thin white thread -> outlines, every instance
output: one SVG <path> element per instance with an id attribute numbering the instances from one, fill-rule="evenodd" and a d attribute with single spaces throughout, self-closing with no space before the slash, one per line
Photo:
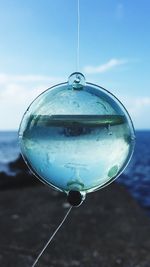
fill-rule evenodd
<path id="1" fill-rule="evenodd" d="M 72 208 L 72 205 L 67 212 L 65 216 L 59 225 L 50 238 L 47 242 L 42 250 L 36 259 L 32 266 L 32 267 L 36 267 L 35 266 L 39 259 L 42 255 L 52 240 L 63 224 L 68 216 Z"/>
<path id="2" fill-rule="evenodd" d="M 80 51 L 80 0 L 77 0 L 77 71 L 79 71 L 79 65 Z"/>

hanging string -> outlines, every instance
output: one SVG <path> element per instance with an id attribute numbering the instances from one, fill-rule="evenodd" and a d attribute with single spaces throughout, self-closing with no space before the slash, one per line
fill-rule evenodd
<path id="1" fill-rule="evenodd" d="M 78 72 L 79 70 L 79 64 L 80 50 L 80 0 L 77 0 L 77 67 L 76 68 Z"/>
<path id="2" fill-rule="evenodd" d="M 72 205 L 67 212 L 65 216 L 59 225 L 50 238 L 47 242 L 42 250 L 36 259 L 32 266 L 32 267 L 36 267 L 35 266 L 37 263 L 39 259 L 42 255 L 46 249 L 53 239 L 56 234 L 64 223 L 70 212 L 72 208 Z"/>

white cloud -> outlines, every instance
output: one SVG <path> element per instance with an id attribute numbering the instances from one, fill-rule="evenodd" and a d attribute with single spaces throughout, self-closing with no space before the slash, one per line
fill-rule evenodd
<path id="1" fill-rule="evenodd" d="M 88 74 L 103 73 L 108 71 L 116 67 L 117 66 L 123 65 L 127 63 L 127 60 L 123 59 L 119 59 L 113 58 L 111 59 L 107 62 L 98 66 L 85 66 L 84 68 L 84 72 Z"/>
<path id="2" fill-rule="evenodd" d="M 138 97 L 140 96 L 132 97 L 134 96 L 130 96 L 126 97 L 121 97 L 123 103 L 127 109 L 129 113 L 130 114 L 132 119 L 135 126 L 135 128 L 142 128 L 149 129 L 150 127 L 150 121 L 149 117 L 150 111 L 150 96 Z"/>
<path id="3" fill-rule="evenodd" d="M 5 129 L 3 130 L 12 129 L 18 129 L 21 119 L 24 113 L 29 105 L 34 99 L 36 97 L 45 90 L 50 87 L 61 82 L 64 82 L 64 79 L 60 77 L 53 77 L 37 75 L 16 75 L 2 74 L 1 72 L 0 77 L 0 129 Z"/>
<path id="4" fill-rule="evenodd" d="M 140 98 L 138 97 L 134 99 L 134 102 L 131 102 L 131 100 L 129 101 L 130 103 L 130 109 L 133 114 L 137 116 L 138 115 L 140 115 L 143 110 L 144 109 L 148 107 L 149 109 L 150 107 L 150 97 L 142 97 Z"/>

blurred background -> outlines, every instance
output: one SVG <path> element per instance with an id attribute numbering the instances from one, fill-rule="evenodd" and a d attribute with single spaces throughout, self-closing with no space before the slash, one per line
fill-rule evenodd
<path id="1" fill-rule="evenodd" d="M 73 214 L 55 240 L 48 252 L 46 252 L 38 266 L 79 266 L 94 267 L 98 266 L 107 267 L 113 266 L 134 267 L 150 267 L 149 242 L 150 222 L 150 121 L 149 117 L 150 111 L 150 37 L 149 33 L 150 25 L 150 2 L 146 0 L 127 1 L 121 0 L 80 0 L 80 65 L 79 69 L 85 76 L 87 81 L 100 85 L 108 90 L 121 100 L 131 116 L 136 130 L 136 145 L 133 158 L 128 167 L 118 180 L 107 188 L 90 195 L 83 208 L 73 210 Z M 8 267 L 30 266 L 42 245 L 47 240 L 47 236 L 56 226 L 68 207 L 64 196 L 44 186 L 33 177 L 20 156 L 17 133 L 22 116 L 29 105 L 40 93 L 53 85 L 67 81 L 69 75 L 76 70 L 77 50 L 77 0 L 46 0 L 42 1 L 30 0 L 23 1 L 15 0 L 0 0 L 0 266 Z"/>

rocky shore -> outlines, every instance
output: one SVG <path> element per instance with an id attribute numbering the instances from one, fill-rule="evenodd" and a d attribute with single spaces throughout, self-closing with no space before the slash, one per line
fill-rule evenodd
<path id="1" fill-rule="evenodd" d="M 150 267 L 150 240 L 149 236 L 150 230 L 150 219 L 127 192 L 125 188 L 118 184 L 114 183 L 104 189 L 88 195 L 84 203 L 78 208 L 73 208 L 70 215 L 65 223 L 55 237 L 51 244 L 41 258 L 37 266 L 42 267 L 118 267 Z M 0 175 L 0 189 L 0 267 L 30 267 L 45 243 L 56 228 L 69 208 L 67 203 L 65 195 L 52 190 L 47 186 L 42 185 L 38 180 L 31 176 L 21 159 L 13 163 L 9 166 L 17 171 L 17 175 L 10 180 L 5 173 Z"/>

